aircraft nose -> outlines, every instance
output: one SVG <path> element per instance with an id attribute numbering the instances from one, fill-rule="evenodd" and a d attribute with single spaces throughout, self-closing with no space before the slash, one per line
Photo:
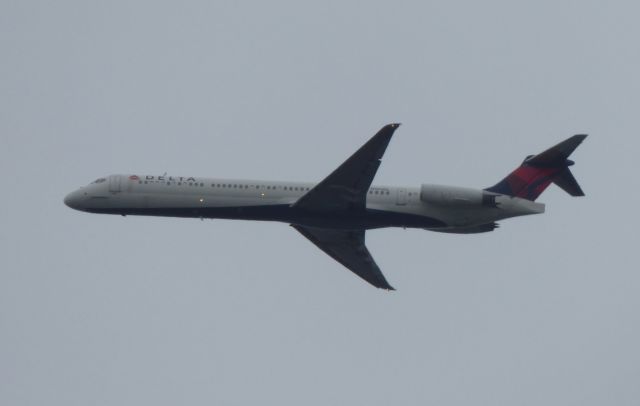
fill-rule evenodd
<path id="1" fill-rule="evenodd" d="M 83 195 L 81 191 L 77 190 L 68 194 L 64 199 L 64 203 L 69 207 L 76 210 L 80 210 L 82 209 L 82 205 L 81 204 Z"/>

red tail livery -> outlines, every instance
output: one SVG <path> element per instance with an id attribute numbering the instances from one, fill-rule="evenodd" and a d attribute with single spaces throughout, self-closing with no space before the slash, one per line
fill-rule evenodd
<path id="1" fill-rule="evenodd" d="M 575 163 L 568 158 L 573 152 L 588 135 L 575 135 L 537 155 L 528 156 L 519 167 L 512 172 L 505 178 L 495 185 L 485 190 L 510 196 L 519 197 L 534 201 L 538 198 L 551 183 L 555 183 L 572 196 L 584 196 L 583 192 L 568 167 Z"/>

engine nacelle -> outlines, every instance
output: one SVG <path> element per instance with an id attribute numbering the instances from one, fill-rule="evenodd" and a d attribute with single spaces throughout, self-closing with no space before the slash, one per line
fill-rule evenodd
<path id="1" fill-rule="evenodd" d="M 456 206 L 473 206 L 496 207 L 496 194 L 477 189 L 439 185 L 425 184 L 421 186 L 420 197 L 421 201 L 428 203 L 437 205 Z"/>

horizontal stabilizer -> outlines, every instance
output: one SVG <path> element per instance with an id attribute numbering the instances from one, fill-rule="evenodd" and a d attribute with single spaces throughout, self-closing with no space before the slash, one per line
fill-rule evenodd
<path id="1" fill-rule="evenodd" d="M 546 167 L 563 166 L 568 158 L 587 136 L 586 134 L 578 134 L 580 135 L 575 135 L 556 145 L 526 160 L 526 164 L 533 166 L 541 166 Z"/>
<path id="2" fill-rule="evenodd" d="M 569 168 L 565 168 L 553 181 L 556 185 L 572 196 L 583 196 L 585 195 L 577 181 L 571 172 Z"/>

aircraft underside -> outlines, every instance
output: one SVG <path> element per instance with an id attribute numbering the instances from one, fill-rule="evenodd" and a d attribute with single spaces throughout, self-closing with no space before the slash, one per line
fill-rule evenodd
<path id="1" fill-rule="evenodd" d="M 183 208 L 174 207 L 170 208 L 113 208 L 93 209 L 87 210 L 96 213 L 130 215 L 156 216 L 190 218 L 223 219 L 231 219 L 265 221 L 275 221 L 320 228 L 347 230 L 392 227 L 435 229 L 444 228 L 448 226 L 445 222 L 431 217 L 392 211 L 369 209 L 364 211 L 342 212 L 335 213 L 329 212 L 324 213 L 312 212 L 287 205 L 265 205 L 263 206 L 255 206 L 196 208 L 191 207 Z"/>

